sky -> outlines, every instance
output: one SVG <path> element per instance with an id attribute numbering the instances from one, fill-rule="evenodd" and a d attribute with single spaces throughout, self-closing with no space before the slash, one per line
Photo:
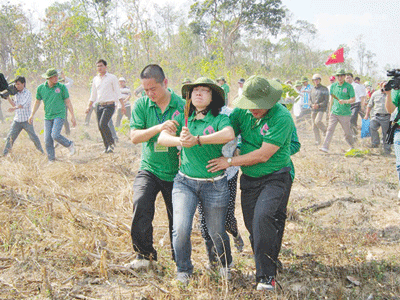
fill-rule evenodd
<path id="1" fill-rule="evenodd" d="M 378 70 L 380 74 L 384 74 L 384 67 L 388 64 L 394 67 L 400 68 L 400 16 L 398 12 L 400 11 L 400 0 L 282 0 L 283 5 L 285 6 L 292 12 L 294 20 L 305 20 L 315 25 L 318 30 L 318 37 L 314 44 L 316 48 L 323 50 L 331 49 L 336 50 L 340 44 L 348 44 L 353 50 L 348 54 L 356 60 L 355 39 L 362 34 L 366 49 L 376 54 L 375 61 L 378 61 Z M 30 9 L 42 15 L 44 14 L 44 9 L 56 0 L 9 0 L 11 4 L 23 3 L 26 9 Z M 168 2 L 178 7 L 186 4 L 190 5 L 192 0 L 176 0 L 172 1 L 158 0 L 150 0 L 151 2 L 159 4 L 164 4 Z M 60 3 L 66 0 L 59 0 Z M 147 2 L 142 0 L 142 4 Z"/>

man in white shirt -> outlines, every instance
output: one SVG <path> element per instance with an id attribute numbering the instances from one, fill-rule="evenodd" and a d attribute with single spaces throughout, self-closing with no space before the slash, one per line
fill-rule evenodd
<path id="1" fill-rule="evenodd" d="M 119 80 L 119 84 L 121 93 L 124 99 L 124 102 L 126 110 L 125 115 L 128 119 L 130 122 L 131 114 L 131 105 L 130 103 L 131 93 L 130 89 L 126 86 L 126 81 L 124 77 L 120 77 Z M 117 112 L 116 127 L 120 127 L 122 118 L 124 114 L 122 114 L 120 105 L 117 105 Z"/>
<path id="2" fill-rule="evenodd" d="M 114 75 L 107 72 L 107 62 L 101 58 L 96 64 L 97 70 L 99 74 L 93 78 L 91 93 L 86 113 L 89 113 L 94 103 L 97 102 L 97 114 L 98 126 L 104 143 L 105 149 L 104 153 L 112 153 L 114 148 L 114 140 L 110 129 L 108 125 L 111 118 L 115 110 L 116 102 L 120 100 L 121 108 L 121 112 L 124 114 L 126 110 L 119 87 L 118 78 Z"/>
<path id="3" fill-rule="evenodd" d="M 347 82 L 353 86 L 355 94 L 355 102 L 351 104 L 351 110 L 352 112 L 350 122 L 353 133 L 355 136 L 357 133 L 357 124 L 358 116 L 360 113 L 361 107 L 361 103 L 365 103 L 366 101 L 366 90 L 364 86 L 358 83 L 354 82 L 352 73 L 347 73 L 345 78 L 346 82 Z"/>

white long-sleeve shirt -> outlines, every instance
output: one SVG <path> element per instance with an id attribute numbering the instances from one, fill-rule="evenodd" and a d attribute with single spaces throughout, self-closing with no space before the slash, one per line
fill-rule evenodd
<path id="1" fill-rule="evenodd" d="M 117 102 L 123 98 L 119 87 L 118 78 L 114 75 L 107 72 L 104 76 L 97 75 L 93 79 L 91 91 L 90 100 L 88 101 L 101 103 L 104 102 L 112 102 L 110 101 Z"/>

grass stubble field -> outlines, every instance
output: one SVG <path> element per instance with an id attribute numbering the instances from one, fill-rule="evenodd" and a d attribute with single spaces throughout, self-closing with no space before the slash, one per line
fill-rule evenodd
<path id="1" fill-rule="evenodd" d="M 140 145 L 133 145 L 128 138 L 127 124 L 119 132 L 119 141 L 114 154 L 104 154 L 100 136 L 93 117 L 89 128 L 83 125 L 86 100 L 73 100 L 79 125 L 71 132 L 71 138 L 75 141 L 77 154 L 69 158 L 67 149 L 59 146 L 56 150 L 57 162 L 48 165 L 46 157 L 38 152 L 25 133 L 20 135 L 10 155 L 0 158 L 0 299 L 366 299 L 400 299 L 400 202 L 397 196 L 398 187 L 394 155 L 382 156 L 378 148 L 360 157 L 344 157 L 346 146 L 340 126 L 336 130 L 330 154 L 319 153 L 310 126 L 304 124 L 297 129 L 302 146 L 301 151 L 293 157 L 296 173 L 288 208 L 288 217 L 280 259 L 284 265 L 277 278 L 282 288 L 272 293 L 255 291 L 255 269 L 251 249 L 241 213 L 239 192 L 237 200 L 236 214 L 245 245 L 243 253 L 234 252 L 233 279 L 228 282 L 206 269 L 207 257 L 197 222 L 192 233 L 192 257 L 195 267 L 194 277 L 186 289 L 175 282 L 175 265 L 170 257 L 168 226 L 163 200 L 158 198 L 154 226 L 154 240 L 160 259 L 148 272 L 127 270 L 123 265 L 134 258 L 130 235 L 132 185 L 140 163 Z M 7 112 L 8 105 L 4 101 L 2 107 L 7 119 L 0 127 L 0 146 L 2 150 L 13 115 Z M 43 106 L 36 115 L 35 128 L 43 144 Z M 367 140 L 359 141 L 358 148 L 366 150 Z"/>

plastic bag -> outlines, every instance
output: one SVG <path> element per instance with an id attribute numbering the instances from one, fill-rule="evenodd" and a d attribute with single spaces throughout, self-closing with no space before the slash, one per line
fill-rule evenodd
<path id="1" fill-rule="evenodd" d="M 370 119 L 364 120 L 366 119 L 362 119 L 361 135 L 361 139 L 362 138 L 370 137 L 371 136 L 370 131 Z"/>

